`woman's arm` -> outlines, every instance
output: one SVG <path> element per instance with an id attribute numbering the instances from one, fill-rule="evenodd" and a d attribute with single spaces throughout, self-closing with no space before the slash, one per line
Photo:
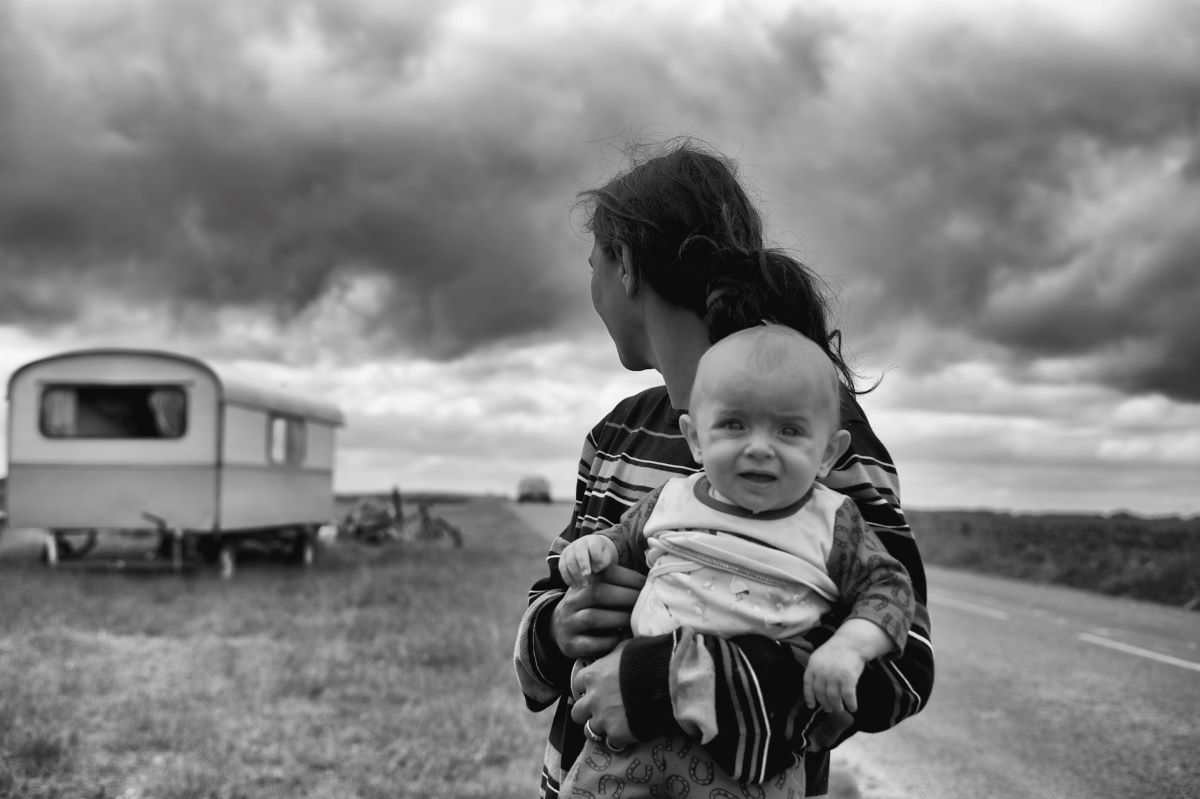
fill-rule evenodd
<path id="1" fill-rule="evenodd" d="M 913 618 L 902 655 L 872 661 L 867 665 L 858 687 L 858 710 L 854 715 L 854 723 L 838 740 L 843 740 L 855 731 L 878 732 L 888 729 L 923 709 L 931 695 L 934 679 L 934 658 L 928 609 L 926 575 L 918 546 L 900 505 L 898 476 L 890 454 L 874 433 L 853 394 L 843 392 L 842 423 L 853 434 L 851 447 L 823 482 L 854 500 L 863 517 L 890 555 L 898 560 L 907 570 L 913 589 Z M 836 628 L 836 619 L 830 618 L 806 637 L 816 646 L 827 640 Z"/>
<path id="2" fill-rule="evenodd" d="M 515 644 L 514 659 L 518 680 L 529 710 L 540 711 L 570 692 L 569 679 L 574 658 L 564 653 L 550 634 L 552 615 L 567 594 L 567 587 L 559 572 L 558 559 L 563 548 L 580 535 L 579 516 L 584 506 L 585 482 L 578 479 L 573 512 L 567 525 L 551 544 L 546 560 L 548 573 L 533 584 L 529 591 L 529 602 L 520 622 Z M 585 440 L 580 463 L 580 475 L 585 471 L 595 453 L 593 438 L 590 434 Z M 573 601 L 585 599 L 584 592 L 575 591 Z"/>
<path id="3" fill-rule="evenodd" d="M 539 712 L 570 692 L 570 676 L 574 661 L 580 658 L 594 658 L 609 653 L 623 638 L 622 630 L 628 629 L 631 611 L 644 578 L 637 572 L 617 566 L 611 567 L 586 585 L 567 587 L 558 572 L 558 554 L 565 543 L 561 535 L 554 543 L 548 560 L 550 573 L 535 584 L 530 592 L 530 602 L 522 616 L 515 644 L 514 659 L 518 679 L 529 709 Z"/>
<path id="4" fill-rule="evenodd" d="M 535 583 L 530 592 L 530 601 L 519 627 L 514 657 L 519 681 L 530 709 L 541 710 L 570 692 L 569 680 L 573 662 L 579 658 L 594 658 L 608 653 L 624 638 L 629 626 L 630 615 L 646 572 L 642 528 L 661 491 L 655 490 L 646 495 L 623 515 L 618 525 L 595 532 L 604 535 L 617 545 L 619 561 L 586 585 L 568 587 L 562 579 L 558 566 L 562 549 L 585 533 L 577 521 L 586 482 L 580 481 L 577 486 L 576 508 L 568 525 L 552 544 L 547 557 L 548 575 Z M 589 438 L 580 464 L 587 464 L 594 449 Z"/>

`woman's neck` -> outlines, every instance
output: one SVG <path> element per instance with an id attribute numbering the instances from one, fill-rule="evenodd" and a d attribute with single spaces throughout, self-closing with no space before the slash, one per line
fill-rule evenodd
<path id="1" fill-rule="evenodd" d="M 700 358 L 709 347 L 707 327 L 698 315 L 659 300 L 652 305 L 647 317 L 647 333 L 656 369 L 663 376 L 672 406 L 678 410 L 687 410 L 692 385 Z"/>

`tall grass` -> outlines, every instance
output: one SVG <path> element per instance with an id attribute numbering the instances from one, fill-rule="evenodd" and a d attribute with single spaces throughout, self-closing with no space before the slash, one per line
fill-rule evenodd
<path id="1" fill-rule="evenodd" d="M 927 563 L 1067 586 L 1200 610 L 1200 519 L 1170 518 L 1148 519 L 1125 515 L 1104 516 L 1059 514 L 1025 515 L 978 511 L 907 512 Z"/>
<path id="2" fill-rule="evenodd" d="M 437 508 L 462 529 L 467 543 L 462 550 L 418 545 L 375 548 L 340 542 L 327 550 L 312 571 L 264 562 L 248 564 L 229 582 L 212 575 L 130 574 L 68 569 L 50 572 L 24 560 L 0 561 L 0 798 L 83 797 L 90 799 L 223 799 L 271 797 L 525 797 L 534 793 L 548 718 L 528 713 L 512 678 L 511 644 L 529 582 L 538 574 L 545 544 L 513 518 L 500 501 L 485 501 Z"/>

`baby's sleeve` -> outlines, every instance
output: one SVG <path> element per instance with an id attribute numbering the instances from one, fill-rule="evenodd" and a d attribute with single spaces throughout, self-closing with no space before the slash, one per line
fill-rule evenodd
<path id="1" fill-rule="evenodd" d="M 915 603 L 912 583 L 905 567 L 888 552 L 873 530 L 864 521 L 854 502 L 847 497 L 836 513 L 832 547 L 827 564 L 831 578 L 838 584 L 841 597 L 840 605 L 846 612 L 845 618 L 863 618 L 880 626 L 893 642 L 896 654 L 903 651 L 913 618 Z"/>
<path id="2" fill-rule="evenodd" d="M 649 571 L 645 556 L 647 545 L 644 533 L 645 525 L 653 510 L 662 490 L 661 486 L 644 496 L 624 513 L 617 525 L 596 531 L 599 534 L 606 536 L 616 544 L 618 555 L 617 563 L 622 566 L 635 569 L 644 574 Z"/>

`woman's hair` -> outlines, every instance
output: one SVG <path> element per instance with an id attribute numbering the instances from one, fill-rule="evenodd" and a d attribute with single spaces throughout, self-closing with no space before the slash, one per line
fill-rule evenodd
<path id="1" fill-rule="evenodd" d="M 855 375 L 842 356 L 840 331 L 829 329 L 829 303 L 826 284 L 805 265 L 781 251 L 764 247 L 762 218 L 739 181 L 735 163 L 692 138 L 668 141 L 661 153 L 642 160 L 601 187 L 579 192 L 579 203 L 586 211 L 585 227 L 606 254 L 612 256 L 614 242 L 619 241 L 628 249 L 633 269 L 667 302 L 694 312 L 706 321 L 712 343 L 736 331 L 768 321 L 791 326 L 819 344 L 833 361 L 848 388 L 855 391 Z"/>

